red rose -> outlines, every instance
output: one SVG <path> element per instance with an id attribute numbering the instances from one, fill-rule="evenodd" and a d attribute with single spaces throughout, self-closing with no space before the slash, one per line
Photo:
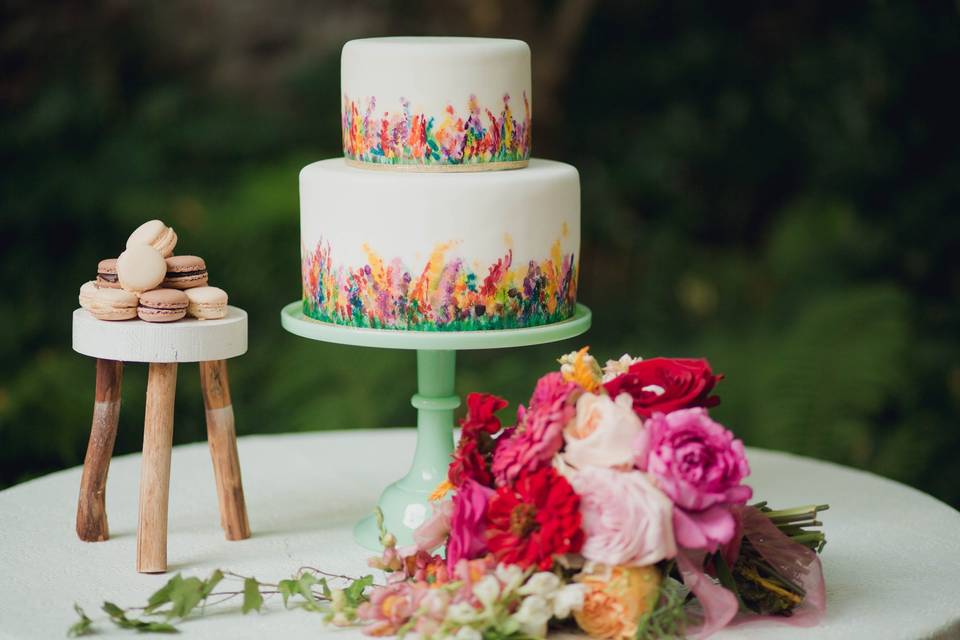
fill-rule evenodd
<path id="1" fill-rule="evenodd" d="M 615 398 L 622 393 L 628 393 L 633 399 L 633 408 L 640 417 L 648 418 L 655 412 L 665 413 L 691 407 L 711 407 L 719 404 L 719 397 L 709 395 L 715 385 L 723 376 L 713 374 L 708 361 L 704 359 L 672 358 L 659 357 L 634 363 L 626 372 L 605 383 L 604 387 L 610 396 Z"/>
<path id="2" fill-rule="evenodd" d="M 541 570 L 550 570 L 555 555 L 579 552 L 583 544 L 584 536 L 581 526 L 580 499 L 568 482 L 551 467 L 543 467 L 533 472 L 522 471 L 512 486 L 500 487 L 490 499 L 486 515 L 488 548 L 500 562 L 518 565 L 523 568 L 536 567 Z"/>
<path id="3" fill-rule="evenodd" d="M 472 393 L 467 396 L 467 415 L 460 423 L 462 428 L 461 437 L 448 470 L 448 481 L 455 487 L 460 487 L 466 479 L 472 479 L 484 486 L 493 487 L 493 477 L 490 471 L 491 460 L 495 443 L 492 436 L 501 430 L 501 423 L 495 412 L 505 408 L 508 404 L 506 400 L 489 394 Z"/>
<path id="4" fill-rule="evenodd" d="M 501 428 L 501 423 L 495 413 L 508 405 L 507 401 L 494 395 L 482 393 L 470 393 L 467 397 L 467 415 L 460 423 L 463 434 L 482 431 L 490 435 L 497 433 Z"/>

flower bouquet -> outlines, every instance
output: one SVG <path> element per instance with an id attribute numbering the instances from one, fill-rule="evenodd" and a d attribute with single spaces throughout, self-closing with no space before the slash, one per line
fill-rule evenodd
<path id="1" fill-rule="evenodd" d="M 518 407 L 515 423 L 505 428 L 498 416 L 508 402 L 488 394 L 469 394 L 461 435 L 445 480 L 433 494 L 434 514 L 414 533 L 415 546 L 398 549 L 395 538 L 380 527 L 384 553 L 370 564 L 389 573 L 387 584 L 374 587 L 355 613 L 368 634 L 378 636 L 415 632 L 426 638 L 494 639 L 544 637 L 550 627 L 577 626 L 592 637 L 613 639 L 705 636 L 728 625 L 770 616 L 802 625 L 816 624 L 825 609 L 825 589 L 818 553 L 826 542 L 816 515 L 827 506 L 817 505 L 777 511 L 762 502 L 748 506 L 754 492 L 744 481 L 750 471 L 742 441 L 710 417 L 708 409 L 720 401 L 712 392 L 719 379 L 706 360 L 624 357 L 602 366 L 584 349 L 560 358 L 560 369 L 540 378 L 527 405 Z"/>

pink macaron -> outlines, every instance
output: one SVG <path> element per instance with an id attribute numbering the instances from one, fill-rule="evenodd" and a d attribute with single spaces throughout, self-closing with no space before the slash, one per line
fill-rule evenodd
<path id="1" fill-rule="evenodd" d="M 179 320 L 185 317 L 189 301 L 187 297 L 182 291 L 174 289 L 154 289 L 141 294 L 137 314 L 140 319 L 149 322 L 171 322 Z"/>
<path id="2" fill-rule="evenodd" d="M 162 284 L 163 288 L 186 289 L 205 286 L 209 280 L 205 261 L 201 257 L 189 255 L 179 255 L 166 258 L 166 264 L 167 272 Z"/>
<path id="3" fill-rule="evenodd" d="M 98 288 L 121 288 L 117 273 L 117 258 L 103 259 L 98 264 L 96 281 Z"/>

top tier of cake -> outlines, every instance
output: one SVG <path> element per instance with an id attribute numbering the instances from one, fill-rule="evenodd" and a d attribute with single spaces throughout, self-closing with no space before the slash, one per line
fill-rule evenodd
<path id="1" fill-rule="evenodd" d="M 531 154 L 531 79 L 529 46 L 518 39 L 393 37 L 347 41 L 341 55 L 343 153 L 349 163 L 364 167 L 430 171 L 479 171 L 525 167 Z"/>

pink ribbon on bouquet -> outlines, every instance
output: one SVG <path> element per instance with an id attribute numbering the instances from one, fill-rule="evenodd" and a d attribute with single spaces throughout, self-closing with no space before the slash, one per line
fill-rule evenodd
<path id="1" fill-rule="evenodd" d="M 677 565 L 684 583 L 696 597 L 702 611 L 702 620 L 692 628 L 687 630 L 694 638 L 703 639 L 726 626 L 731 622 L 738 612 L 739 604 L 734 594 L 716 582 L 702 570 L 705 552 L 695 550 L 681 549 L 676 557 Z"/>

